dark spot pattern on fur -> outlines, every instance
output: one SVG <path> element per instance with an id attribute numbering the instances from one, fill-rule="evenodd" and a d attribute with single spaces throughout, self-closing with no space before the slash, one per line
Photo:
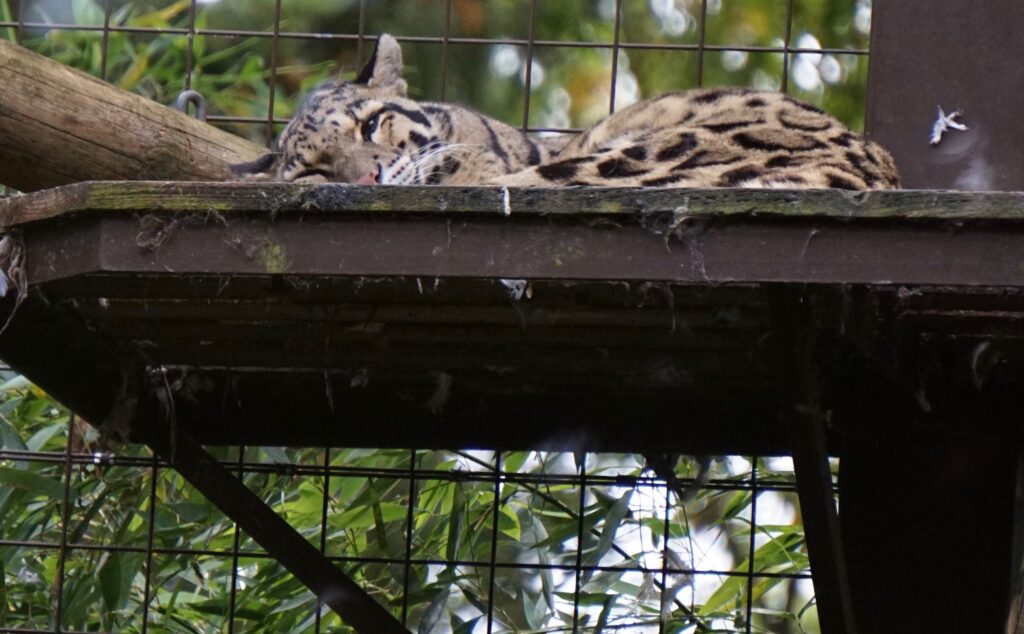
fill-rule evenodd
<path id="1" fill-rule="evenodd" d="M 855 136 L 849 132 L 845 131 L 840 134 L 830 139 L 829 142 L 846 148 L 850 147 L 855 139 Z"/>
<path id="2" fill-rule="evenodd" d="M 746 149 L 766 151 L 804 151 L 824 147 L 821 143 L 812 137 L 800 137 L 804 143 L 797 145 L 789 145 L 779 140 L 773 140 L 745 132 L 739 132 L 731 137 L 737 144 Z"/>
<path id="3" fill-rule="evenodd" d="M 669 161 L 685 155 L 697 147 L 698 143 L 697 138 L 693 133 L 685 132 L 679 136 L 677 141 L 671 145 L 663 148 L 656 154 L 656 161 Z"/>
<path id="4" fill-rule="evenodd" d="M 871 164 L 879 168 L 882 164 L 882 161 L 876 153 L 877 151 L 877 146 L 873 143 L 867 143 L 864 147 L 866 157 Z"/>
<path id="5" fill-rule="evenodd" d="M 701 104 L 710 104 L 719 100 L 727 94 L 725 90 L 719 89 L 711 89 L 701 94 L 695 95 L 692 99 L 693 102 Z"/>
<path id="6" fill-rule="evenodd" d="M 628 161 L 618 157 L 613 157 L 602 162 L 597 165 L 597 171 L 602 177 L 609 178 L 623 178 L 637 176 L 648 173 L 649 169 L 632 167 Z"/>
<path id="7" fill-rule="evenodd" d="M 567 180 L 576 176 L 579 171 L 581 165 L 588 163 L 593 161 L 593 157 L 578 157 L 559 161 L 537 167 L 537 173 L 542 177 L 548 180 L 555 181 Z"/>
<path id="8" fill-rule="evenodd" d="M 788 167 L 797 163 L 798 161 L 793 157 L 789 155 L 780 155 L 770 159 L 765 163 L 765 167 L 770 168 L 781 168 Z"/>
<path id="9" fill-rule="evenodd" d="M 765 122 L 761 119 L 757 119 L 753 120 L 749 120 L 726 122 L 714 124 L 705 124 L 700 127 L 716 133 L 721 133 L 755 125 L 763 124 Z"/>
<path id="10" fill-rule="evenodd" d="M 727 187 L 734 186 L 753 179 L 759 178 L 762 174 L 761 170 L 751 167 L 744 166 L 723 173 L 720 178 L 719 185 Z"/>
<path id="11" fill-rule="evenodd" d="M 462 167 L 462 163 L 458 160 L 450 156 L 446 156 L 443 161 L 442 168 L 443 172 L 448 175 L 452 175 L 458 172 Z"/>
<path id="12" fill-rule="evenodd" d="M 526 141 L 529 148 L 527 160 L 527 164 L 531 166 L 539 165 L 541 161 L 541 155 L 540 150 L 536 143 L 531 139 L 527 138 Z"/>
<path id="13" fill-rule="evenodd" d="M 426 115 L 420 110 L 411 110 L 398 105 L 388 103 L 374 113 L 366 118 L 369 119 L 384 112 L 392 112 L 400 114 L 414 122 L 430 128 L 430 122 Z"/>
<path id="14" fill-rule="evenodd" d="M 754 97 L 749 99 L 745 103 L 746 107 L 751 108 L 761 108 L 767 105 L 767 102 L 763 99 L 758 97 Z"/>
<path id="15" fill-rule="evenodd" d="M 821 121 L 812 121 L 795 118 L 784 112 L 780 112 L 778 116 L 780 122 L 786 127 L 803 131 L 814 132 L 821 132 L 829 129 L 833 126 L 829 120 Z"/>
<path id="16" fill-rule="evenodd" d="M 838 189 L 855 190 L 863 189 L 852 179 L 833 172 L 828 172 L 827 177 L 828 183 L 830 188 Z"/>
<path id="17" fill-rule="evenodd" d="M 711 153 L 705 150 L 698 150 L 682 162 L 672 167 L 671 171 L 676 172 L 694 169 L 702 167 L 727 165 L 741 161 L 741 157 L 737 156 L 717 157 Z"/>
<path id="18" fill-rule="evenodd" d="M 428 116 L 436 117 L 439 121 L 442 135 L 449 136 L 453 133 L 453 124 L 451 115 L 446 108 L 433 105 L 423 106 L 422 109 Z"/>
<path id="19" fill-rule="evenodd" d="M 859 155 L 853 151 L 845 151 L 845 157 L 846 159 L 854 169 L 870 179 L 873 179 L 877 177 L 877 173 L 874 167 L 867 162 L 864 156 Z"/>
<path id="20" fill-rule="evenodd" d="M 684 175 L 680 174 L 671 175 L 658 177 L 641 180 L 641 185 L 647 187 L 659 187 L 676 183 L 685 177 Z"/>
<path id="21" fill-rule="evenodd" d="M 409 138 L 416 146 L 421 148 L 425 146 L 433 140 L 413 130 L 408 133 Z"/>
<path id="22" fill-rule="evenodd" d="M 499 158 L 503 162 L 506 172 L 512 171 L 511 164 L 508 154 L 502 146 L 496 133 L 491 124 L 489 119 L 477 113 L 478 119 L 488 134 L 491 149 Z"/>
<path id="23" fill-rule="evenodd" d="M 623 155 L 631 159 L 638 161 L 644 161 L 647 157 L 647 149 L 641 145 L 635 145 L 622 150 Z"/>

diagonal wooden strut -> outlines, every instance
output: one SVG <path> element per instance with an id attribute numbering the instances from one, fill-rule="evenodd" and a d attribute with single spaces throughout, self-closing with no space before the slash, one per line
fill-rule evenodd
<path id="1" fill-rule="evenodd" d="M 164 413 L 152 386 L 143 377 L 144 362 L 137 354 L 124 350 L 118 351 L 113 344 L 89 328 L 66 307 L 50 303 L 32 291 L 19 303 L 12 292 L 0 301 L 0 324 L 10 316 L 10 321 L 0 333 L 0 357 L 69 408 L 108 432 L 130 426 L 133 434 L 139 434 L 156 453 L 169 461 L 181 474 L 337 614 L 361 634 L 409 634 L 394 617 L 228 471 L 188 435 L 181 432 Z"/>
<path id="2" fill-rule="evenodd" d="M 813 295 L 794 288 L 773 289 L 771 296 L 772 320 L 779 365 L 792 407 L 786 413 L 800 505 L 822 631 L 826 634 L 855 634 L 854 613 L 838 515 L 834 499 L 825 435 L 825 419 L 820 400 L 820 385 L 814 347 L 817 332 L 821 324 L 817 323 Z"/>
<path id="3" fill-rule="evenodd" d="M 142 432 L 146 444 L 167 461 L 193 486 L 211 501 L 346 622 L 362 634 L 408 634 L 408 630 L 322 553 L 268 506 L 188 435 L 176 429 L 156 416 L 149 418 L 149 425 Z"/>

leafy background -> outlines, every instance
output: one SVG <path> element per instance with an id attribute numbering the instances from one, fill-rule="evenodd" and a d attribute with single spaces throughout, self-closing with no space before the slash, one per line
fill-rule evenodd
<path id="1" fill-rule="evenodd" d="M 811 632 L 819 631 L 789 461 L 732 457 L 713 460 L 710 485 L 683 503 L 649 472 L 641 456 L 573 454 L 241 448 L 217 448 L 219 458 L 242 467 L 244 481 L 417 632 L 484 632 L 491 603 L 495 631 L 570 632 L 576 617 L 584 631 L 700 631 Z M 461 101 L 509 122 L 558 131 L 586 125 L 606 114 L 612 102 L 612 64 L 616 63 L 615 106 L 675 89 L 730 84 L 780 89 L 822 106 L 856 129 L 863 126 L 870 0 L 705 0 L 622 0 L 619 56 L 614 56 L 616 0 L 450 0 L 422 0 L 282 0 L 280 28 L 274 38 L 275 0 L 0 0 L 0 36 L 167 105 L 188 85 L 202 92 L 216 124 L 265 144 L 294 111 L 301 94 L 325 78 L 354 72 L 372 44 L 352 35 L 391 32 L 403 39 L 408 78 L 415 97 Z M 98 459 L 95 432 L 14 373 L 5 373 L 0 399 L 0 627 L 125 632 L 188 632 L 272 632 L 348 631 L 329 611 L 318 620 L 315 599 L 174 472 L 157 466 L 144 448 L 123 447 Z M 697 463 L 685 458 L 676 466 L 680 477 L 694 477 Z M 594 484 L 581 488 L 578 477 L 583 460 Z M 532 9 L 533 61 L 527 74 Z M 420 41 L 447 33 L 455 42 Z M 797 50 L 787 57 L 775 50 L 788 44 Z M 495 503 L 496 473 L 502 476 Z"/>

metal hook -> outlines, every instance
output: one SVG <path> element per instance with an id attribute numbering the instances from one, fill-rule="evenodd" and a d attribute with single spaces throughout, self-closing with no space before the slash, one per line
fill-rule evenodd
<path id="1" fill-rule="evenodd" d="M 206 106 L 204 97 L 198 91 L 189 89 L 180 93 L 175 102 L 175 108 L 187 114 L 190 103 L 195 109 L 195 117 L 202 121 L 206 121 Z"/>

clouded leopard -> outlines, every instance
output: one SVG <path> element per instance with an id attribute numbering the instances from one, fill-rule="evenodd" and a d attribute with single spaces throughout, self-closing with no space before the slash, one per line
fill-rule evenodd
<path id="1" fill-rule="evenodd" d="M 391 35 L 381 35 L 370 61 L 353 81 L 328 81 L 311 92 L 275 144 L 275 150 L 254 162 L 232 167 L 236 174 L 247 179 L 310 182 L 417 185 L 491 185 L 529 187 L 574 186 L 841 188 L 854 190 L 899 187 L 898 171 L 889 153 L 877 144 L 864 139 L 818 108 L 781 94 L 740 88 L 712 88 L 665 94 L 621 109 L 585 131 L 567 138 L 534 138 L 507 124 L 455 104 L 420 102 L 408 99 L 400 46 Z"/>

